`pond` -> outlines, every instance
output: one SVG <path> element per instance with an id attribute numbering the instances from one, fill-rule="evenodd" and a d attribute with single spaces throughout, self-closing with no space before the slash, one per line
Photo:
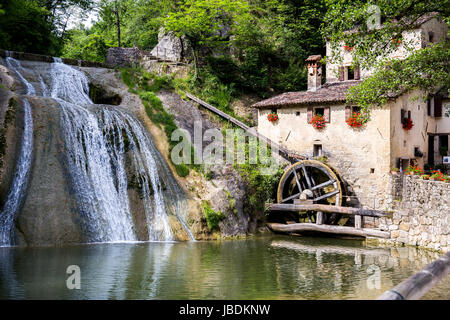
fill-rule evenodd
<path id="1" fill-rule="evenodd" d="M 375 299 L 384 291 L 390 289 L 437 258 L 440 254 L 409 247 L 391 248 L 372 246 L 356 240 L 279 236 L 272 236 L 238 240 L 223 241 L 122 243 L 106 244 L 93 244 L 61 247 L 21 248 L 0 248 L 0 299 L 6 299 Z M 424 299 L 450 299 L 450 275 L 428 292 Z M 80 272 L 80 289 L 68 289 L 66 281 L 71 275 L 65 272 L 70 265 L 78 265 Z"/>

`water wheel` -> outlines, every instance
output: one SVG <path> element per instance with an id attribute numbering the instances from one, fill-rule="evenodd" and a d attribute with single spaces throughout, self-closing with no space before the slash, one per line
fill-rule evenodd
<path id="1" fill-rule="evenodd" d="M 337 175 L 330 167 L 319 161 L 315 160 L 301 160 L 288 167 L 281 179 L 278 186 L 277 195 L 277 202 L 285 204 L 294 203 L 294 199 L 308 199 L 313 201 L 313 203 L 341 206 L 343 197 L 343 191 L 341 182 Z M 348 219 L 338 214 L 328 214 L 325 223 L 330 224 L 338 224 L 343 225 Z M 300 215 L 300 222 L 316 222 L 316 212 L 307 212 L 306 215 Z"/>

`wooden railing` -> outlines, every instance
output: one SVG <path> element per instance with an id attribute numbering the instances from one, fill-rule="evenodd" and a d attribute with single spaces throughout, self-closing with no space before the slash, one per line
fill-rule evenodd
<path id="1" fill-rule="evenodd" d="M 301 159 L 306 159 L 306 156 L 299 155 L 292 151 L 288 150 L 261 134 L 257 132 L 254 128 L 250 128 L 249 126 L 235 118 L 213 106 L 209 104 L 197 97 L 191 94 L 186 92 L 186 96 L 200 105 L 212 112 L 227 120 L 246 131 L 248 133 L 254 136 L 268 144 L 274 149 L 278 150 L 280 155 L 287 160 L 291 162 L 297 161 Z"/>
<path id="2" fill-rule="evenodd" d="M 450 252 L 447 252 L 446 254 L 425 267 L 424 269 L 403 281 L 392 289 L 383 293 L 377 300 L 414 300 L 419 299 L 424 295 L 438 282 L 445 277 L 450 274 Z"/>

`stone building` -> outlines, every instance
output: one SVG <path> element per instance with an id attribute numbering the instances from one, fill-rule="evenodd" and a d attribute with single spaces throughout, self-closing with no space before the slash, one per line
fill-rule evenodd
<path id="1" fill-rule="evenodd" d="M 346 104 L 346 91 L 352 86 L 356 85 L 372 74 L 373 70 L 352 68 L 352 54 L 348 47 L 340 47 L 341 63 L 326 63 L 326 81 L 322 84 L 321 55 L 310 56 L 306 61 L 308 70 L 308 90 L 303 92 L 288 92 L 259 102 L 253 105 L 258 111 L 258 132 L 289 149 L 311 157 L 326 157 L 329 165 L 335 168 L 346 182 L 353 197 L 347 199 L 371 208 L 384 209 L 388 206 L 389 178 L 391 169 L 395 167 L 404 170 L 411 162 L 422 166 L 426 163 L 442 163 L 442 150 L 448 147 L 450 128 L 450 101 L 444 88 L 437 88 L 435 94 L 428 96 L 428 101 L 412 98 L 422 93 L 417 90 L 393 98 L 385 105 L 371 110 L 370 120 L 360 128 L 352 128 L 345 122 L 359 107 Z M 411 30 L 404 32 L 403 37 L 417 49 L 422 48 L 433 42 L 446 41 L 447 33 L 447 25 L 436 15 L 427 15 Z M 317 114 L 323 115 L 327 126 L 319 131 L 311 125 L 312 117 Z M 409 53 L 400 42 L 396 51 L 392 53 L 391 58 L 405 58 Z M 411 130 L 403 130 L 403 122 L 409 118 L 414 124 Z M 278 119 L 275 123 L 268 121 L 268 114 L 273 112 L 278 113 Z M 331 45 L 327 42 L 327 56 L 331 56 Z"/>

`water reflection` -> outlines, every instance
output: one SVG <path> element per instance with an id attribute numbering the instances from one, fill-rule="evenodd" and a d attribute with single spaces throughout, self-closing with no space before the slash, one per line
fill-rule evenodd
<path id="1" fill-rule="evenodd" d="M 408 248 L 378 248 L 365 246 L 356 241 L 328 239 L 276 237 L 241 241 L 168 243 L 103 244 L 54 248 L 0 248 L 0 298 L 29 299 L 374 299 L 385 290 L 391 288 L 439 256 L 435 253 Z M 81 290 L 69 290 L 66 286 L 66 268 L 70 265 L 78 265 L 81 270 Z M 437 287 L 426 297 L 432 298 L 449 299 L 450 279 L 446 279 Z"/>

